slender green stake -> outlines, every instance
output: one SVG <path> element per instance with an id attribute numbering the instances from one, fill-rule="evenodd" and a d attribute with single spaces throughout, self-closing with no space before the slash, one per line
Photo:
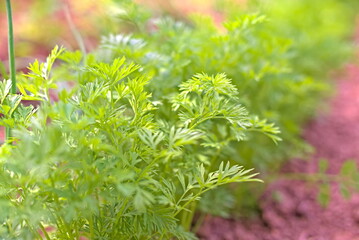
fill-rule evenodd
<path id="1" fill-rule="evenodd" d="M 12 83 L 11 92 L 12 94 L 16 94 L 16 73 L 15 60 L 14 45 L 13 24 L 12 15 L 11 0 L 6 0 L 6 6 L 8 21 L 8 46 L 9 60 L 10 78 Z M 6 130 L 6 139 L 9 139 L 11 136 L 11 128 L 7 127 Z"/>

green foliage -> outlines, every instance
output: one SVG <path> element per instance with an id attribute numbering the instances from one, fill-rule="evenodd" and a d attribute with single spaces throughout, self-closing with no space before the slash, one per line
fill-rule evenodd
<path id="1" fill-rule="evenodd" d="M 285 0 L 271 1 L 265 1 L 259 0 L 261 3 L 261 8 L 272 20 L 272 31 L 278 32 L 284 36 L 293 39 L 293 46 L 291 50 L 293 66 L 301 72 L 317 78 L 327 77 L 327 75 L 333 68 L 333 66 L 341 66 L 345 60 L 349 57 L 352 51 L 352 44 L 343 44 L 343 40 L 352 36 L 354 29 L 355 16 L 359 5 L 357 1 L 349 0 L 340 1 L 332 0 L 325 1 L 319 0 L 295 0 L 290 2 Z M 257 3 L 253 8 L 257 8 Z"/>
<path id="2" fill-rule="evenodd" d="M 212 77 L 200 73 L 180 86 L 180 91 L 171 98 L 173 109 L 170 114 L 176 116 L 174 122 L 157 116 L 162 106 L 151 99 L 151 94 L 145 90 L 150 78 L 140 72 L 140 67 L 119 57 L 109 64 L 98 61 L 90 54 L 84 60 L 78 52 L 71 53 L 56 47 L 44 63 L 35 62 L 29 66 L 30 73 L 23 75 L 17 85 L 23 95 L 10 94 L 11 82 L 7 80 L 0 83 L 1 125 L 13 127 L 13 140 L 16 144 L 4 143 L 0 149 L 0 205 L 1 239 L 43 239 L 42 234 L 48 239 L 77 239 L 82 236 L 91 239 L 195 239 L 189 231 L 196 204 L 203 194 L 222 185 L 233 183 L 259 181 L 251 171 L 237 165 L 214 161 L 225 145 L 232 140 L 242 140 L 245 136 L 245 132 L 261 124 L 260 120 L 249 119 L 246 109 L 238 104 L 237 90 L 223 73 Z M 229 139 L 224 143 L 216 139 L 211 126 L 230 130 L 240 137 Z M 73 89 L 59 91 L 57 102 L 49 98 L 51 89 L 56 89 L 63 79 L 70 80 L 76 83 Z M 40 105 L 25 107 L 20 101 L 25 100 L 38 100 Z M 59 57 L 65 62 L 53 71 L 52 66 Z"/>
<path id="3" fill-rule="evenodd" d="M 279 141 L 277 129 L 263 121 L 258 121 L 246 130 L 254 132 L 245 135 L 246 141 L 229 143 L 225 140 L 245 137 L 233 128 L 223 128 L 215 126 L 221 119 L 207 123 L 209 129 L 213 129 L 212 139 L 219 143 L 208 145 L 221 150 L 212 164 L 229 159 L 234 163 L 238 163 L 250 168 L 254 167 L 264 171 L 270 169 L 273 173 L 285 159 L 301 156 L 310 151 L 310 147 L 301 138 L 303 124 L 314 115 L 320 101 L 330 93 L 330 84 L 326 80 L 330 71 L 339 66 L 349 57 L 352 47 L 347 38 L 352 33 L 355 13 L 353 1 L 308 1 L 286 1 L 250 1 L 249 8 L 244 10 L 228 2 L 223 3 L 222 10 L 227 13 L 227 20 L 220 26 L 209 17 L 193 15 L 188 23 L 176 21 L 168 17 L 155 18 L 151 23 L 156 25 L 156 30 L 137 32 L 130 35 L 121 34 L 104 37 L 97 55 L 102 59 L 112 59 L 123 56 L 145 66 L 144 71 L 153 76 L 153 80 L 148 86 L 155 100 L 162 104 L 163 111 L 156 114 L 173 122 L 179 120 L 168 111 L 173 103 L 172 96 L 179 92 L 178 86 L 198 72 L 205 72 L 212 76 L 221 71 L 232 80 L 232 84 L 238 89 L 230 94 L 237 98 L 234 109 L 230 103 L 216 102 L 215 107 L 205 103 L 207 95 L 200 92 L 200 87 L 177 101 L 176 107 L 183 105 L 180 117 L 189 124 L 206 118 L 205 112 L 207 108 L 230 112 L 237 116 L 244 116 L 238 104 L 251 110 L 252 115 L 246 117 L 255 121 L 259 117 L 267 119 L 281 129 L 280 138 L 284 140 L 278 146 L 271 141 Z M 204 100 L 204 107 L 198 109 L 191 106 L 198 99 Z M 270 139 L 262 134 L 256 134 L 253 125 L 266 132 Z M 226 4 L 233 7 L 226 9 Z M 334 20 L 335 30 L 331 25 Z"/>
<path id="4" fill-rule="evenodd" d="M 79 52 L 67 52 L 57 46 L 44 63 L 35 62 L 29 66 L 29 73 L 20 77 L 17 86 L 22 95 L 10 94 L 11 82 L 5 80 L 0 85 L 0 125 L 13 128 L 13 139 L 0 147 L 0 222 L 0 237 L 7 239 L 42 239 L 44 234 L 46 239 L 77 239 L 81 236 L 93 239 L 195 239 L 191 231 L 191 223 L 196 209 L 229 217 L 229 210 L 235 204 L 233 192 L 239 193 L 239 198 L 250 202 L 252 193 L 258 189 L 239 189 L 231 183 L 259 181 L 248 169 L 275 170 L 283 159 L 302 153 L 307 147 L 300 137 L 302 124 L 314 113 L 319 101 L 328 91 L 328 84 L 323 81 L 331 68 L 341 63 L 348 52 L 349 44 L 343 41 L 349 31 L 348 22 L 353 20 L 353 12 L 347 1 L 314 1 L 313 7 L 308 8 L 310 0 L 296 1 L 292 4 L 272 1 L 250 10 L 230 9 L 227 21 L 219 28 L 209 17 L 193 16 L 188 23 L 179 22 L 167 17 L 149 20 L 148 14 L 138 14 L 141 10 L 131 1 L 118 1 L 120 12 L 117 19 L 135 28 L 135 33 L 124 35 L 111 35 L 104 37 L 98 51 L 85 57 Z M 327 204 L 330 188 L 329 181 L 321 177 L 323 185 L 319 198 L 323 204 Z M 349 162 L 343 168 L 343 175 L 356 178 L 356 171 L 348 171 L 354 167 Z M 37 100 L 40 106 L 23 106 L 21 100 Z M 75 83 L 72 89 L 60 89 L 66 80 Z M 336 19 L 333 31 L 325 19 Z M 52 69 L 56 59 L 62 59 L 62 65 Z M 350 192 L 350 185 L 343 184 L 343 194 Z M 339 18 L 340 12 L 348 13 L 345 19 Z M 302 22 L 295 13 L 299 13 L 307 20 Z M 324 172 L 327 165 L 322 161 L 320 169 Z M 325 9 L 320 15 L 316 13 L 325 5 Z M 57 102 L 52 97 L 57 90 Z M 276 145 L 283 138 L 283 143 Z M 265 14 L 257 13 L 259 9 Z"/>
<path id="5" fill-rule="evenodd" d="M 247 15 L 243 14 L 240 18 L 225 23 L 226 32 L 222 32 L 216 29 L 210 19 L 196 18 L 196 26 L 190 27 L 167 18 L 161 20 L 158 24 L 159 30 L 152 35 L 142 36 L 144 39 L 121 35 L 104 38 L 100 55 L 108 57 L 116 57 L 124 55 L 133 60 L 147 66 L 149 74 L 153 74 L 154 78 L 149 87 L 153 92 L 155 99 L 161 101 L 164 105 L 169 104 L 168 95 L 175 94 L 178 90 L 176 86 L 189 78 L 194 74 L 203 71 L 213 75 L 219 72 L 225 72 L 237 88 L 238 102 L 249 108 L 256 114 L 275 122 L 283 131 L 283 136 L 287 143 L 280 145 L 281 150 L 273 151 L 276 146 L 261 136 L 254 134 L 249 135 L 251 140 L 227 150 L 239 149 L 232 155 L 235 161 L 252 166 L 256 164 L 263 168 L 274 161 L 299 151 L 298 134 L 300 134 L 300 123 L 314 110 L 316 101 L 326 87 L 321 82 L 315 82 L 312 78 L 293 71 L 289 57 L 290 40 L 272 34 L 268 29 L 269 24 L 263 15 Z M 300 100 L 303 110 L 292 112 L 293 108 Z M 256 146 L 259 141 L 263 147 L 259 151 Z M 122 41 L 111 41 L 111 39 L 126 39 L 126 43 Z M 314 96 L 308 98 L 309 93 Z M 141 43 L 140 49 L 137 43 Z"/>
<path id="6" fill-rule="evenodd" d="M 12 128 L 18 125 L 25 125 L 29 122 L 31 117 L 36 111 L 33 106 L 24 106 L 20 103 L 22 99 L 21 95 L 10 94 L 12 84 L 11 80 L 4 80 L 0 86 L 0 113 L 2 116 L 0 119 L 0 124 L 5 127 Z"/>

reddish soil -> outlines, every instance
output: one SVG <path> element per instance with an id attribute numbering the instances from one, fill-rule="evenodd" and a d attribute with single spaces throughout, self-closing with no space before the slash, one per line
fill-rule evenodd
<path id="1" fill-rule="evenodd" d="M 261 214 L 258 219 L 253 221 L 224 219 L 213 217 L 208 217 L 198 234 L 202 239 L 211 240 L 359 240 L 359 194 L 353 195 L 349 200 L 345 200 L 339 192 L 338 187 L 334 183 L 331 187 L 331 201 L 326 209 L 317 202 L 318 188 L 303 181 L 283 179 L 270 183 L 260 202 Z M 294 160 L 288 163 L 283 169 L 283 173 L 312 173 L 317 171 L 319 159 L 323 158 L 329 161 L 328 173 L 334 174 L 338 172 L 344 161 L 351 159 L 359 160 L 359 67 L 351 65 L 346 67 L 344 77 L 336 83 L 337 94 L 331 102 L 331 111 L 319 117 L 308 126 L 303 137 L 317 150 L 309 160 Z"/>

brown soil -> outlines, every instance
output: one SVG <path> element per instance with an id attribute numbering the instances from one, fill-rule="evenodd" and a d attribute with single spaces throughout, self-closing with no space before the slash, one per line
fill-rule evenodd
<path id="1" fill-rule="evenodd" d="M 213 217 L 208 217 L 198 234 L 201 239 L 212 240 L 359 240 L 359 194 L 354 194 L 348 201 L 342 197 L 336 184 L 331 185 L 331 200 L 327 208 L 321 206 L 317 201 L 318 187 L 304 181 L 283 179 L 270 183 L 259 204 L 262 212 L 259 219 L 254 221 L 224 219 Z M 345 160 L 352 159 L 359 161 L 359 67 L 351 65 L 346 67 L 344 77 L 337 82 L 337 93 L 330 104 L 331 108 L 330 112 L 318 118 L 309 125 L 305 132 L 305 139 L 317 150 L 309 160 L 294 160 L 288 163 L 282 170 L 286 173 L 310 173 L 317 172 L 318 160 L 322 158 L 329 160 L 328 174 L 337 174 Z"/>

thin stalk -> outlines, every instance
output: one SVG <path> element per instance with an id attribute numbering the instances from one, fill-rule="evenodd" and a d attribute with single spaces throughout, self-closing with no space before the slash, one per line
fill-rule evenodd
<path id="1" fill-rule="evenodd" d="M 84 41 L 79 30 L 77 28 L 73 21 L 73 19 L 71 15 L 68 1 L 65 1 L 64 8 L 65 17 L 67 22 L 74 37 L 78 44 L 81 51 L 84 55 L 84 58 L 86 58 L 86 52 L 87 54 L 85 42 Z"/>
<path id="2" fill-rule="evenodd" d="M 45 228 L 42 223 L 39 223 L 39 225 L 46 239 L 47 240 L 51 240 L 51 239 Z"/>
<path id="3" fill-rule="evenodd" d="M 181 224 L 187 232 L 191 230 L 191 226 L 194 216 L 196 210 L 197 204 L 196 202 L 192 202 L 190 206 L 189 207 L 189 212 L 183 212 L 184 214 L 184 216 L 182 220 Z"/>
<path id="4" fill-rule="evenodd" d="M 198 213 L 200 214 L 194 226 L 191 230 L 193 233 L 197 233 L 199 229 L 202 225 L 207 215 L 208 214 L 202 213 Z"/>
<path id="5" fill-rule="evenodd" d="M 94 223 L 93 216 L 90 216 L 89 222 L 90 234 L 90 239 L 95 239 L 94 227 Z"/>
<path id="6" fill-rule="evenodd" d="M 11 4 L 11 0 L 6 0 L 6 6 L 8 22 L 8 44 L 9 60 L 10 78 L 12 83 L 11 92 L 12 94 L 16 94 L 16 75 L 15 58 L 14 43 L 13 26 L 12 11 Z M 7 126 L 6 131 L 6 138 L 8 141 L 11 136 L 11 128 Z"/>
<path id="7" fill-rule="evenodd" d="M 5 136 L 6 140 L 9 140 L 11 136 L 11 128 L 10 127 L 6 127 L 5 130 Z"/>

